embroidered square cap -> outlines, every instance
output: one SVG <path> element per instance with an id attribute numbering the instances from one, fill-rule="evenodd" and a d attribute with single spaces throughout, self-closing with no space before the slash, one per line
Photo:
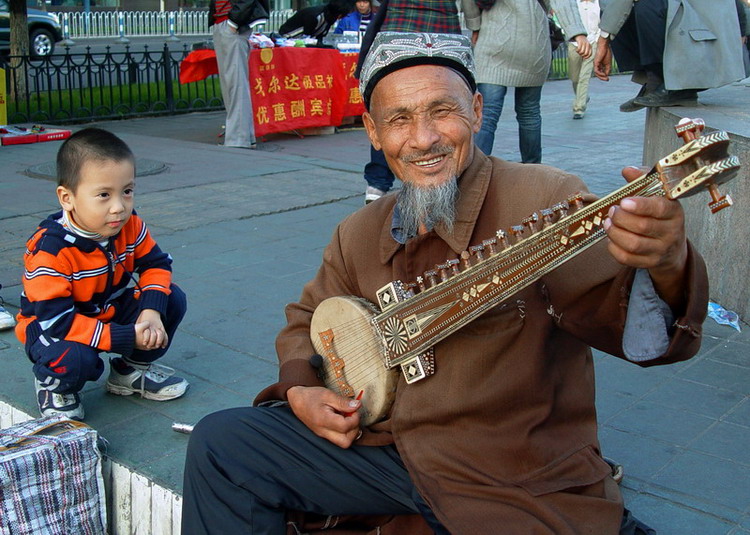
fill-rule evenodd
<path id="1" fill-rule="evenodd" d="M 452 69 L 462 76 L 472 91 L 476 90 L 474 58 L 469 38 L 460 34 L 414 33 L 395 32 L 380 32 L 376 36 L 362 66 L 359 83 L 359 89 L 368 110 L 372 92 L 378 81 L 388 74 L 400 69 L 420 65 L 441 65 Z"/>

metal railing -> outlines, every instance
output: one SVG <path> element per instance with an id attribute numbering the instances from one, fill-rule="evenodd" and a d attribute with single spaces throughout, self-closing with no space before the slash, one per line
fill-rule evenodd
<path id="1" fill-rule="evenodd" d="M 224 109 L 218 77 L 213 75 L 202 81 L 185 84 L 179 84 L 179 64 L 190 51 L 186 44 L 182 50 L 170 50 L 166 44 L 162 49 L 143 46 L 141 50 L 132 50 L 126 46 L 124 51 L 99 53 L 69 53 L 38 58 L 23 56 L 10 56 L 5 64 L 8 87 L 8 123 L 33 123 L 70 124 L 91 121 Z"/>
<path id="2" fill-rule="evenodd" d="M 196 35 L 208 35 L 210 32 L 208 24 L 208 10 L 194 10 L 192 11 L 117 11 L 71 12 L 62 13 L 60 18 L 65 36 L 70 39 L 100 38 L 124 36 L 132 37 L 139 36 Z M 271 11 L 268 24 L 259 27 L 259 31 L 269 33 L 277 30 L 295 11 L 292 10 Z"/>

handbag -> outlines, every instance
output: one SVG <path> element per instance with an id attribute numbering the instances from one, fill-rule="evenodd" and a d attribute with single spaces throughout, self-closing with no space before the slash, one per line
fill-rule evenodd
<path id="1" fill-rule="evenodd" d="M 106 535 L 106 504 L 102 471 L 102 455 L 97 445 L 98 433 L 85 424 L 58 416 L 32 420 L 0 430 L 0 534 L 33 535 L 37 534 L 62 535 L 82 533 L 100 535 Z"/>

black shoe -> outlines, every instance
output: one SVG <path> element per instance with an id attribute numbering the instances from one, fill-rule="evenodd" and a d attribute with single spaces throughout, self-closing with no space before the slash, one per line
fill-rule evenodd
<path id="1" fill-rule="evenodd" d="M 577 112 L 573 114 L 573 118 L 574 120 L 578 120 L 583 119 L 584 115 L 584 114 L 580 112 Z"/>
<path id="2" fill-rule="evenodd" d="M 697 105 L 697 90 L 666 90 L 662 85 L 654 91 L 648 94 L 634 98 L 634 103 L 641 106 L 648 107 L 690 106 Z"/>
<path id="3" fill-rule="evenodd" d="M 636 99 L 643 96 L 647 95 L 649 92 L 646 85 L 643 85 L 640 90 L 638 94 L 633 98 L 625 102 L 620 105 L 619 110 L 626 113 L 631 112 L 637 111 L 644 108 L 644 106 L 635 103 Z"/>

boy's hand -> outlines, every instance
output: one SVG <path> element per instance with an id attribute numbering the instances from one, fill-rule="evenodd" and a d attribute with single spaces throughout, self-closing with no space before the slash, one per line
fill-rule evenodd
<path id="1" fill-rule="evenodd" d="M 165 348 L 168 343 L 168 336 L 162 322 L 160 313 L 152 309 L 144 309 L 139 315 L 136 321 L 136 348 L 143 350 L 153 350 L 159 348 Z"/>

